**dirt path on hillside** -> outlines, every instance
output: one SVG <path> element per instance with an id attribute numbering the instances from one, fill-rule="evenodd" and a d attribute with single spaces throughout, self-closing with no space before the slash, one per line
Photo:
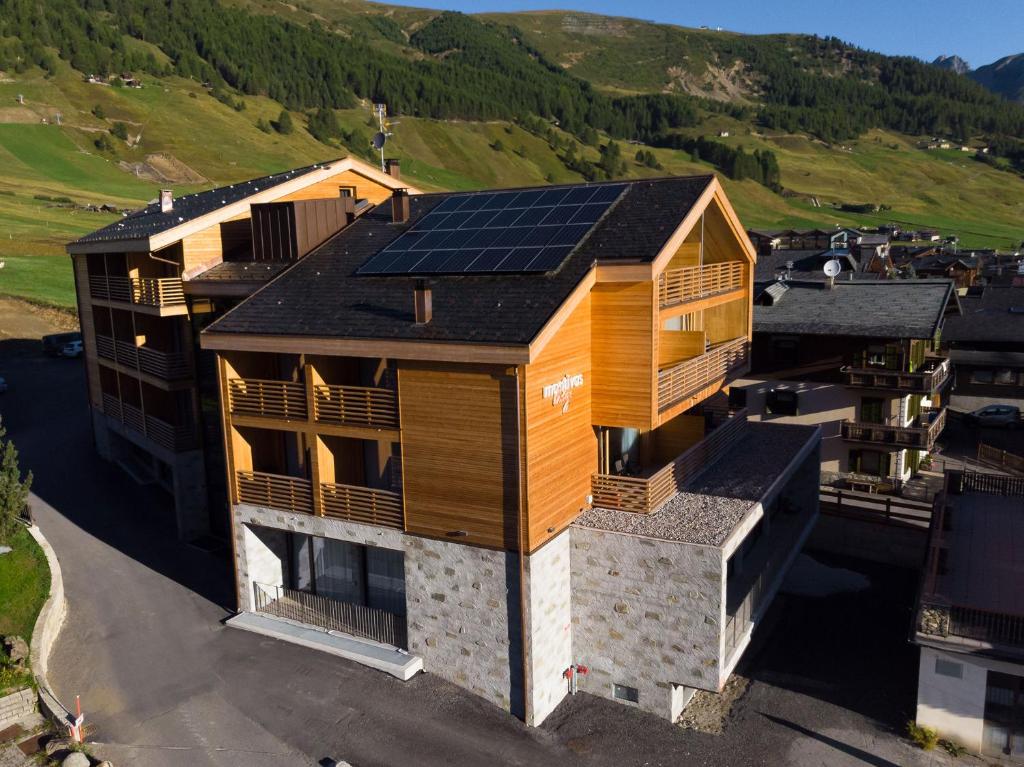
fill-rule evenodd
<path id="1" fill-rule="evenodd" d="M 17 299 L 0 296 L 0 341 L 8 339 L 37 339 L 47 334 L 78 329 L 77 318 L 71 313 L 41 306 Z"/>

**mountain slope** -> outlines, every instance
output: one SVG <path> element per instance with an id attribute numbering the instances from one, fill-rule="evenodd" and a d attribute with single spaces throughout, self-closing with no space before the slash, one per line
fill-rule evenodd
<path id="1" fill-rule="evenodd" d="M 1024 54 L 1017 54 L 1002 58 L 991 64 L 980 67 L 969 74 L 972 79 L 990 90 L 1001 95 L 1010 100 L 1024 103 Z"/>
<path id="2" fill-rule="evenodd" d="M 971 70 L 969 64 L 963 59 L 956 55 L 941 55 L 932 61 L 932 65 L 944 69 L 951 71 L 957 74 L 968 74 Z"/>

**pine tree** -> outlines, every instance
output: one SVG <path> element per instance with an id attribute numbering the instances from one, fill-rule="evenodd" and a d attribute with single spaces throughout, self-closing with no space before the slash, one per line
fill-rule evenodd
<path id="1" fill-rule="evenodd" d="M 0 425 L 0 542 L 10 541 L 18 528 L 18 519 L 27 504 L 29 491 L 33 478 L 31 472 L 22 481 L 18 461 L 18 454 L 12 441 L 4 439 L 7 431 Z"/>
<path id="2" fill-rule="evenodd" d="M 282 110 L 277 121 L 273 123 L 273 126 L 277 132 L 283 135 L 291 134 L 294 130 L 294 125 L 290 113 L 286 110 Z"/>

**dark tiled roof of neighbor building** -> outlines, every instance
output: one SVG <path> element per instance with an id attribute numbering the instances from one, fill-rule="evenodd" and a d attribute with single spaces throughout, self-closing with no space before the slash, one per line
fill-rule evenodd
<path id="1" fill-rule="evenodd" d="M 217 264 L 191 278 L 188 282 L 266 282 L 279 274 L 292 264 L 291 262 L 279 261 L 226 261 Z"/>
<path id="2" fill-rule="evenodd" d="M 918 280 L 846 281 L 838 280 L 830 290 L 824 282 L 788 282 L 788 289 L 770 306 L 754 304 L 753 332 L 819 335 L 865 336 L 883 338 L 932 338 L 942 322 L 947 305 L 954 293 L 953 283 L 948 280 Z"/>
<path id="3" fill-rule="evenodd" d="M 162 212 L 159 200 L 107 226 L 81 237 L 72 244 L 83 244 L 145 239 L 153 236 L 272 187 L 325 167 L 331 163 L 323 163 L 308 166 L 174 198 L 172 211 Z"/>
<path id="4" fill-rule="evenodd" d="M 556 270 L 542 273 L 484 273 L 430 276 L 426 281 L 432 291 L 432 321 L 424 324 L 414 324 L 413 291 L 419 277 L 412 275 L 357 275 L 355 271 L 453 193 L 411 195 L 409 220 L 402 224 L 393 224 L 390 202 L 375 207 L 253 296 L 212 324 L 205 332 L 265 335 L 513 344 L 529 344 L 596 261 L 652 261 L 714 178 L 709 175 L 625 182 L 625 191 Z"/>
<path id="5" fill-rule="evenodd" d="M 957 342 L 967 342 L 1012 343 L 1024 346 L 1024 287 L 1004 286 L 991 286 L 985 288 L 980 297 L 969 296 L 961 299 L 962 312 L 960 316 L 951 317 L 944 326 L 942 337 L 944 341 Z"/>

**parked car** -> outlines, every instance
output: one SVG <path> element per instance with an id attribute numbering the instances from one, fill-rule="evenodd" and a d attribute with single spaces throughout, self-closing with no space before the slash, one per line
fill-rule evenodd
<path id="1" fill-rule="evenodd" d="M 8 389 L 8 385 L 6 381 L 3 377 L 0 377 L 0 393 L 5 393 Z"/>
<path id="2" fill-rule="evenodd" d="M 83 352 L 83 344 L 81 340 L 76 340 L 65 344 L 61 349 L 60 356 L 71 358 L 78 358 Z"/>
<path id="3" fill-rule="evenodd" d="M 967 415 L 968 422 L 976 426 L 1015 427 L 1020 424 L 1020 409 L 1016 406 L 998 404 L 994 405 L 987 405 L 972 412 Z"/>
<path id="4" fill-rule="evenodd" d="M 53 356 L 61 356 L 64 346 L 74 341 L 82 342 L 82 335 L 80 332 L 74 331 L 48 335 L 42 337 L 43 350 L 46 355 Z"/>

